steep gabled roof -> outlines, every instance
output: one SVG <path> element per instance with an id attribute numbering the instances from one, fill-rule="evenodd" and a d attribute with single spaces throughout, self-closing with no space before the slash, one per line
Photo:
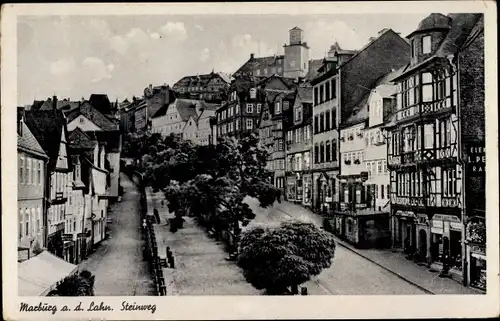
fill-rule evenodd
<path id="1" fill-rule="evenodd" d="M 46 154 L 49 158 L 48 167 L 48 171 L 51 172 L 55 169 L 57 163 L 62 134 L 64 131 L 66 138 L 68 135 L 66 124 L 66 119 L 62 111 L 58 110 L 42 111 L 41 110 L 35 111 L 30 111 L 25 112 L 25 120 L 26 124 Z M 71 169 L 71 159 L 68 154 L 68 165 Z"/>
<path id="2" fill-rule="evenodd" d="M 22 127 L 22 135 L 17 135 L 17 144 L 18 148 L 25 151 L 44 158 L 49 158 L 35 137 L 24 122 L 20 124 Z"/>
<path id="3" fill-rule="evenodd" d="M 175 99 L 177 100 L 173 103 L 176 105 L 174 105 L 178 112 L 182 120 L 185 122 L 191 117 L 196 117 L 196 108 L 195 106 L 198 101 L 191 100 L 185 99 Z"/>
<path id="4" fill-rule="evenodd" d="M 72 121 L 81 115 L 90 120 L 100 128 L 105 131 L 110 131 L 118 129 L 118 125 L 103 114 L 89 102 L 85 101 L 87 102 L 83 102 L 80 108 L 70 111 L 67 115 L 68 123 Z"/>
<path id="5" fill-rule="evenodd" d="M 98 142 L 89 135 L 81 130 L 78 126 L 77 128 L 70 133 L 68 140 L 71 148 L 79 150 L 93 150 Z"/>
<path id="6" fill-rule="evenodd" d="M 89 99 L 89 103 L 103 114 L 107 114 L 111 113 L 113 108 L 114 108 L 106 94 L 91 94 Z"/>
<path id="7" fill-rule="evenodd" d="M 368 110 L 368 100 L 371 92 L 367 92 L 363 97 L 359 103 L 354 107 L 350 117 L 344 122 L 343 121 L 342 128 L 343 128 L 360 123 L 368 119 L 369 115 Z"/>
<path id="8" fill-rule="evenodd" d="M 284 59 L 284 55 L 272 55 L 274 56 L 257 57 L 251 56 L 250 59 L 245 62 L 234 74 L 247 73 L 248 73 L 258 66 L 276 66 L 276 61 Z"/>

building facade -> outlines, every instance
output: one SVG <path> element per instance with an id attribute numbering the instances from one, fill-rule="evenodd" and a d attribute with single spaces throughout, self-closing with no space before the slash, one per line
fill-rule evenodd
<path id="1" fill-rule="evenodd" d="M 304 40 L 304 31 L 298 27 L 293 27 L 289 32 L 289 44 L 284 44 L 284 68 L 283 77 L 288 78 L 304 78 L 308 72 L 309 68 L 309 55 L 308 57 L 309 48 Z"/>
<path id="2" fill-rule="evenodd" d="M 28 259 L 32 256 L 34 251 L 38 251 L 46 247 L 44 234 L 46 225 L 44 223 L 45 213 L 45 181 L 47 164 L 48 158 L 45 152 L 29 129 L 24 120 L 24 110 L 18 111 L 18 140 L 17 147 L 19 176 L 18 183 L 18 261 L 22 261 Z"/>
<path id="3" fill-rule="evenodd" d="M 179 98 L 199 100 L 203 100 L 207 102 L 220 103 L 227 98 L 227 89 L 228 91 L 231 81 L 227 74 L 212 71 L 211 73 L 184 77 L 175 83 L 171 88 L 175 91 Z"/>
<path id="4" fill-rule="evenodd" d="M 286 161 L 285 165 L 286 179 L 286 200 L 301 204 L 307 207 L 312 207 L 312 148 L 313 144 L 312 125 L 312 87 L 299 87 L 292 95 L 291 108 L 285 111 L 284 123 L 286 140 Z"/>
<path id="5" fill-rule="evenodd" d="M 26 111 L 26 123 L 28 127 L 49 157 L 46 173 L 47 173 L 45 181 L 46 202 L 45 233 L 45 242 L 47 250 L 59 257 L 63 258 L 65 250 L 64 243 L 65 225 L 66 221 L 65 217 L 68 206 L 68 195 L 71 191 L 72 181 L 72 168 L 70 155 L 68 154 L 67 141 L 68 133 L 66 123 L 66 118 L 61 110 L 56 110 L 55 105 L 53 110 Z M 66 246 L 71 245 L 66 242 Z"/>
<path id="6" fill-rule="evenodd" d="M 478 14 L 432 14 L 420 22 L 417 29 L 408 36 L 412 47 L 409 66 L 395 81 L 398 86 L 397 111 L 392 123 L 388 146 L 388 165 L 391 171 L 391 205 L 393 214 L 394 246 L 402 248 L 407 255 L 418 261 L 427 263 L 467 282 L 476 272 L 480 280 L 481 267 L 471 273 L 469 263 L 471 259 L 465 245 L 467 237 L 466 223 L 468 216 L 477 217 L 480 223 L 482 210 L 467 212 L 466 203 L 478 202 L 479 209 L 484 198 L 484 178 L 466 170 L 468 153 L 476 151 L 476 146 L 484 146 L 484 84 L 471 77 L 483 77 L 484 43 L 482 37 L 482 15 Z M 477 252 L 474 259 L 485 262 L 485 255 Z M 476 200 L 472 202 L 466 194 L 472 195 Z"/>

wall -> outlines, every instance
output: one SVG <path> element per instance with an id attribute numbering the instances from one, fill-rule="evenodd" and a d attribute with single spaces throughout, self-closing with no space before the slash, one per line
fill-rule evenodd
<path id="1" fill-rule="evenodd" d="M 81 114 L 67 125 L 68 131 L 69 133 L 78 127 L 84 131 L 101 131 L 102 129 L 94 123 Z"/>
<path id="2" fill-rule="evenodd" d="M 365 123 L 354 125 L 340 131 L 340 135 L 341 139 L 344 138 L 344 140 L 340 142 L 340 147 L 341 175 L 348 175 L 359 174 L 363 171 L 366 171 L 366 165 L 364 164 L 365 154 L 365 140 L 363 136 L 358 136 L 358 134 L 362 135 L 365 127 Z M 349 159 L 351 163 L 348 166 L 345 162 L 346 159 Z M 359 159 L 359 164 L 355 164 L 354 161 L 355 159 Z M 352 140 L 349 140 L 349 137 L 352 137 Z"/>
<path id="3" fill-rule="evenodd" d="M 120 152 L 116 152 L 112 153 L 107 153 L 107 159 L 109 162 L 113 170 L 113 172 L 108 173 L 111 177 L 110 181 L 111 183 L 109 189 L 109 195 L 112 197 L 117 197 L 119 196 L 120 170 Z"/>

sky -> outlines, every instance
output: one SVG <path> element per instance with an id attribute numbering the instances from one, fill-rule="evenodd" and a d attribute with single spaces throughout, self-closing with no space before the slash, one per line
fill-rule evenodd
<path id="1" fill-rule="evenodd" d="M 288 41 L 288 30 L 296 26 L 304 30 L 304 39 L 310 47 L 309 58 L 318 59 L 324 57 L 330 46 L 337 41 L 343 49 L 360 49 L 383 28 L 390 28 L 404 36 L 408 35 L 428 13 L 413 14 L 271 15 L 204 15 L 54 16 L 19 16 L 17 25 L 18 105 L 24 105 L 56 95 L 60 98 L 75 100 L 88 97 L 93 93 L 106 93 L 112 101 L 143 95 L 143 89 L 149 85 L 173 84 L 184 76 L 208 73 L 212 70 L 233 73 L 254 53 L 256 57 L 283 53 L 283 44 Z"/>

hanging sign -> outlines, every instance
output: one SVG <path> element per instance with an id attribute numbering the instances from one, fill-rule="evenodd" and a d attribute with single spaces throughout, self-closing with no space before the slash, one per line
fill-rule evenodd
<path id="1" fill-rule="evenodd" d="M 482 143 L 470 143 L 467 147 L 467 172 L 469 176 L 485 176 L 485 165 L 486 159 L 484 142 Z"/>

